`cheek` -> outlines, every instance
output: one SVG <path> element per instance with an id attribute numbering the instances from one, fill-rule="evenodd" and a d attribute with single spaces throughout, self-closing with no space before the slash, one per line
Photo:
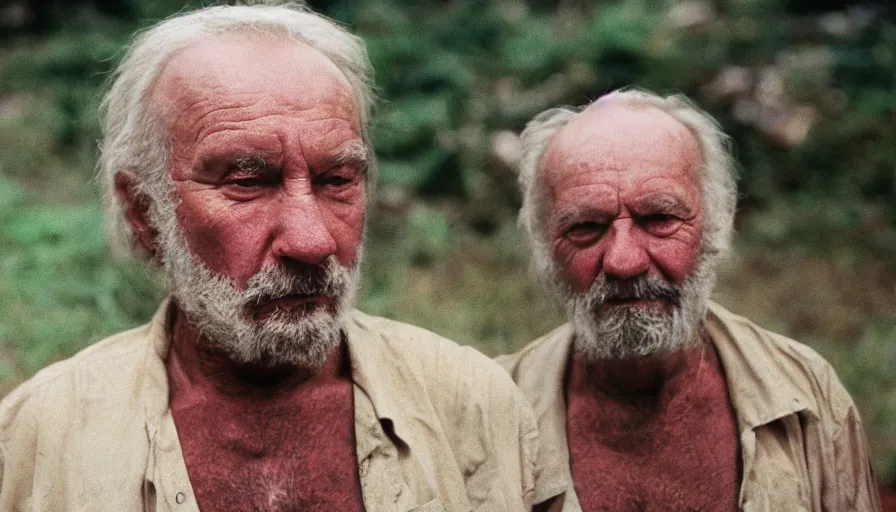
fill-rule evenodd
<path id="1" fill-rule="evenodd" d="M 673 282 L 680 283 L 684 281 L 694 268 L 697 259 L 695 251 L 690 250 L 690 248 L 679 246 L 663 250 L 658 250 L 653 252 L 652 257 L 666 277 Z"/>
<path id="2" fill-rule="evenodd" d="M 356 263 L 361 245 L 363 241 L 366 216 L 366 199 L 363 193 L 350 201 L 330 203 L 325 207 L 328 219 L 328 229 L 337 245 L 337 257 L 342 265 L 352 265 Z"/>
<path id="3" fill-rule="evenodd" d="M 273 217 L 255 205 L 230 205 L 226 207 L 214 208 L 215 201 L 201 200 L 195 197 L 184 197 L 177 209 L 177 215 L 190 251 L 210 270 L 233 280 L 237 285 L 241 285 L 257 271 L 264 252 L 265 240 L 269 231 L 265 225 L 266 220 Z"/>
<path id="4" fill-rule="evenodd" d="M 598 273 L 601 251 L 597 248 L 598 244 L 583 248 L 576 247 L 563 241 L 554 245 L 552 255 L 561 272 L 573 290 L 579 292 L 587 291 L 597 277 Z"/>
<path id="5" fill-rule="evenodd" d="M 672 282 L 681 283 L 691 274 L 699 258 L 700 252 L 700 243 L 699 230 L 692 230 L 694 232 L 680 238 L 655 239 L 650 245 L 650 256 L 662 273 Z"/>

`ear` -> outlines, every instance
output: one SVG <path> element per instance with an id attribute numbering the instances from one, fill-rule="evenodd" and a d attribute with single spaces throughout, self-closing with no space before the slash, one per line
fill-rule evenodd
<path id="1" fill-rule="evenodd" d="M 135 246 L 152 260 L 157 261 L 158 255 L 158 232 L 149 221 L 150 198 L 140 190 L 139 180 L 133 172 L 128 170 L 118 171 L 114 176 L 114 184 L 115 192 L 124 210 L 124 215 L 133 235 Z"/>

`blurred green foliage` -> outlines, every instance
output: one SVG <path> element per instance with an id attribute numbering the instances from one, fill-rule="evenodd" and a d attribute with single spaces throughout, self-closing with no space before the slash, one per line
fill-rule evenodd
<path id="1" fill-rule="evenodd" d="M 896 482 L 896 459 L 893 455 L 896 450 L 896 374 L 893 370 L 896 366 L 896 319 L 890 318 L 877 320 L 870 325 L 855 348 L 855 358 L 852 363 L 844 368 L 841 376 L 844 383 L 856 397 L 860 410 L 865 412 L 864 422 L 876 436 L 872 439 L 880 444 L 872 446 L 877 464 L 876 468 L 879 478 L 886 482 Z"/>
<path id="2" fill-rule="evenodd" d="M 527 247 L 513 220 L 519 205 L 512 165 L 517 150 L 515 135 L 536 112 L 558 104 L 583 104 L 614 88 L 633 84 L 662 92 L 683 91 L 712 113 L 735 140 L 742 169 L 738 253 L 722 274 L 718 298 L 732 309 L 814 346 L 830 359 L 857 400 L 867 423 L 879 474 L 896 483 L 896 383 L 893 379 L 896 314 L 896 28 L 893 10 L 883 2 L 839 3 L 786 0 L 600 0 L 450 0 L 317 0 L 310 4 L 348 25 L 366 40 L 381 99 L 373 137 L 381 164 L 380 186 L 371 216 L 361 306 L 369 311 L 416 323 L 493 354 L 515 350 L 561 321 L 557 311 L 526 276 Z M 112 262 L 105 248 L 99 184 L 92 181 L 102 84 L 134 31 L 174 13 L 199 6 L 168 0 L 133 0 L 123 9 L 98 9 L 109 2 L 53 3 L 36 25 L 27 23 L 28 8 L 42 3 L 19 1 L 27 21 L 15 21 L 8 6 L 0 9 L 0 249 L 0 395 L 43 366 L 113 332 L 147 321 L 164 291 L 155 274 L 139 265 Z"/>

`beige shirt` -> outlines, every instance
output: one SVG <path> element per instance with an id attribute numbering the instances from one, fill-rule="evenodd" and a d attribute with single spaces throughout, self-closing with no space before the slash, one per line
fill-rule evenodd
<path id="1" fill-rule="evenodd" d="M 505 372 L 482 354 L 415 327 L 354 311 L 346 329 L 354 390 L 356 450 L 365 508 L 372 511 L 462 511 L 473 510 L 516 511 L 530 508 L 534 493 L 537 430 L 530 408 Z M 150 323 L 99 342 L 71 358 L 44 369 L 0 402 L 0 511 L 198 511 L 169 405 L 165 360 L 169 346 L 167 305 L 163 305 Z"/>
<path id="2" fill-rule="evenodd" d="M 880 502 L 868 456 L 866 437 L 856 408 L 829 364 L 813 350 L 788 338 L 770 332 L 711 303 L 705 327 L 717 350 L 725 372 L 730 397 L 735 411 L 743 466 L 743 479 L 740 486 L 739 509 L 743 511 L 880 511 Z M 539 425 L 541 444 L 538 459 L 540 474 L 536 487 L 536 504 L 550 500 L 548 510 L 581 511 L 572 483 L 567 448 L 564 378 L 573 338 L 572 327 L 566 324 L 530 344 L 518 353 L 498 358 L 532 403 Z"/>

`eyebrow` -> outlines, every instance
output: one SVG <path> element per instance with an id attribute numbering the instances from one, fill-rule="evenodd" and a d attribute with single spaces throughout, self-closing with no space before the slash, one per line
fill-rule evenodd
<path id="1" fill-rule="evenodd" d="M 362 141 L 354 141 L 339 149 L 328 161 L 328 168 L 339 166 L 348 166 L 357 168 L 366 173 L 369 163 L 369 149 Z"/>
<path id="2" fill-rule="evenodd" d="M 688 217 L 692 215 L 692 209 L 676 197 L 663 194 L 650 196 L 643 199 L 638 202 L 638 209 L 642 211 L 666 213 L 680 217 Z"/>
<path id="3" fill-rule="evenodd" d="M 260 155 L 254 154 L 239 157 L 234 160 L 233 165 L 238 171 L 246 173 L 255 174 L 262 172 L 270 166 L 269 162 L 267 157 Z"/>
<path id="4" fill-rule="evenodd" d="M 200 155 L 196 160 L 194 167 L 199 172 L 226 175 L 236 172 L 253 175 L 260 174 L 277 165 L 280 155 L 277 151 L 247 149 L 236 151 L 215 151 Z"/>
<path id="5" fill-rule="evenodd" d="M 599 209 L 592 206 L 586 206 L 584 207 L 573 207 L 564 209 L 555 215 L 552 224 L 556 227 L 563 228 L 576 223 L 584 219 L 593 219 L 602 220 L 613 215 L 604 210 Z"/>

